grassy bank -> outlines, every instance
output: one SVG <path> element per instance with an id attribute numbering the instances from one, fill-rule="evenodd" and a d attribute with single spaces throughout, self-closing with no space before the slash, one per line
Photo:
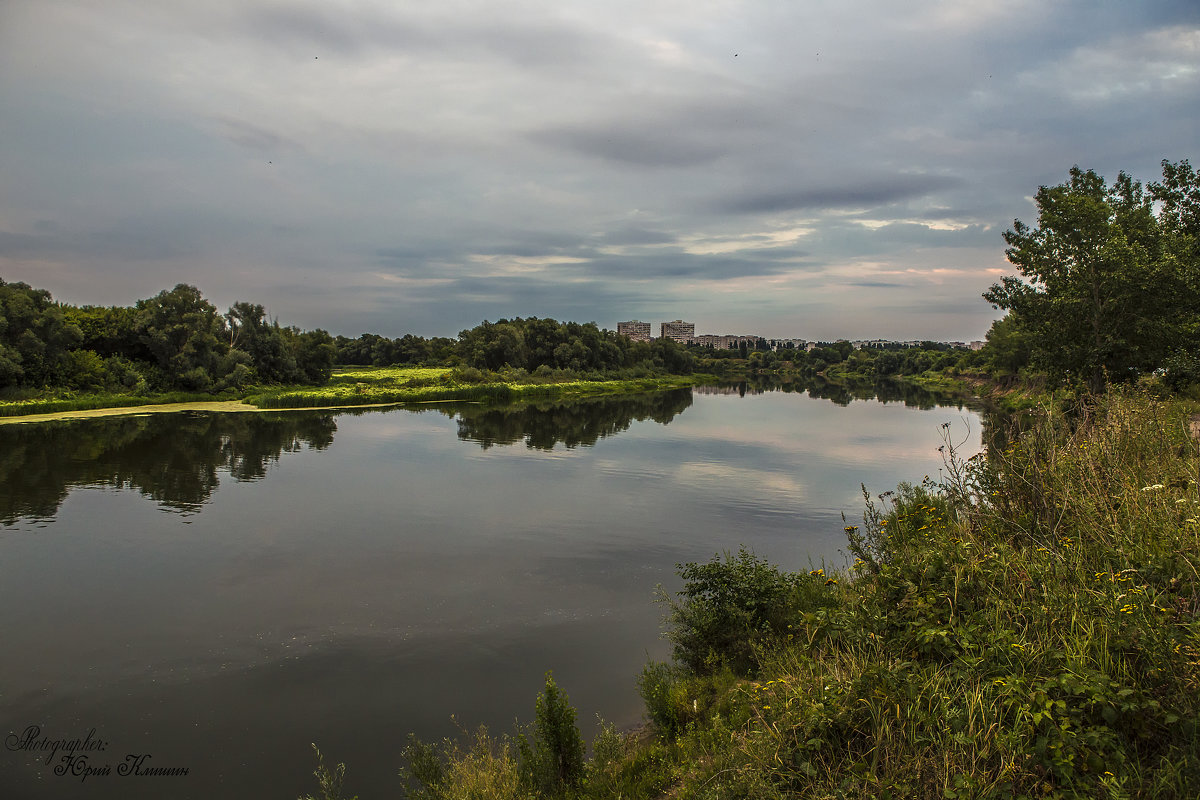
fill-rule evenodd
<path id="1" fill-rule="evenodd" d="M 105 393 L 81 394 L 60 391 L 28 392 L 0 402 L 0 418 L 66 414 L 95 409 L 136 409 L 144 406 L 212 402 L 242 402 L 259 409 L 276 409 L 355 406 L 451 401 L 507 403 L 538 399 L 569 399 L 573 397 L 630 394 L 684 387 L 708 380 L 709 376 L 678 376 L 674 375 L 606 380 L 581 380 L 570 374 L 520 375 L 439 368 L 401 367 L 355 367 L 338 369 L 324 386 L 250 386 L 239 392 L 226 391 L 220 394 L 168 393 L 138 395 Z"/>
<path id="2" fill-rule="evenodd" d="M 702 379 L 696 376 L 664 376 L 617 380 L 580 380 L 562 376 L 547 376 L 541 379 L 527 375 L 507 380 L 503 374 L 485 374 L 474 371 L 465 372 L 438 368 L 362 368 L 338 370 L 328 385 L 317 387 L 290 387 L 253 394 L 246 401 L 261 408 L 324 407 L 446 401 L 497 403 L 516 402 L 524 400 L 636 393 L 689 386 Z"/>
<path id="3" fill-rule="evenodd" d="M 854 565 L 844 573 L 784 573 L 744 552 L 681 567 L 684 589 L 666 601 L 674 661 L 648 665 L 639 681 L 650 726 L 638 736 L 602 728 L 589 761 L 555 760 L 573 750 L 574 720 L 543 713 L 562 693 L 539 697 L 537 722 L 515 735 L 477 734 L 462 742 L 409 743 L 409 796 L 426 798 L 511 797 L 735 798 L 1130 797 L 1193 798 L 1200 795 L 1200 452 L 1188 426 L 1196 408 L 1133 394 L 1114 394 L 1069 420 L 1049 412 L 1002 451 L 949 464 L 947 483 L 903 487 L 868 501 L 863 523 L 846 527 Z M 547 759 L 563 768 L 547 774 Z"/>

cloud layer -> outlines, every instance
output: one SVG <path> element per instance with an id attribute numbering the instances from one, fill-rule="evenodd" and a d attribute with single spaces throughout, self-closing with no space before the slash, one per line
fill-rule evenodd
<path id="1" fill-rule="evenodd" d="M 1200 9 L 1191 1 L 1118 4 L 1009 2 L 784 4 L 774 2 L 396 3 L 247 0 L 111 2 L 11 0 L 0 7 L 0 277 L 43 286 L 65 301 L 126 304 L 183 281 L 197 285 L 219 306 L 252 299 L 286 322 L 344 333 L 451 335 L 486 318 L 532 315 L 595 321 L 690 319 L 704 332 L 808 337 L 980 338 L 996 314 L 978 296 L 1006 270 L 1001 234 L 1014 218 L 1034 221 L 1030 198 L 1038 185 L 1060 183 L 1072 165 L 1153 180 L 1161 158 L 1197 160 L 1195 131 L 1200 129 Z"/>

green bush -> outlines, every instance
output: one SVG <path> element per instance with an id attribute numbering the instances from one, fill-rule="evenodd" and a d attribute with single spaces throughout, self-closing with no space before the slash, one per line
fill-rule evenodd
<path id="1" fill-rule="evenodd" d="M 728 553 L 705 564 L 690 563 L 676 566 L 685 583 L 675 598 L 662 596 L 669 606 L 667 638 L 674 644 L 674 661 L 695 674 L 713 673 L 724 665 L 737 674 L 752 674 L 757 664 L 756 650 L 762 642 L 784 636 L 791 621 L 803 610 L 824 606 L 834 601 L 822 569 L 808 575 L 785 573 L 742 547 L 735 556 Z"/>
<path id="2" fill-rule="evenodd" d="M 535 721 L 531 730 L 517 738 L 522 786 L 548 797 L 559 797 L 579 786 L 584 774 L 584 746 L 576 721 L 576 711 L 571 707 L 568 696 L 557 687 L 551 674 L 547 673 L 544 691 L 537 697 Z"/>

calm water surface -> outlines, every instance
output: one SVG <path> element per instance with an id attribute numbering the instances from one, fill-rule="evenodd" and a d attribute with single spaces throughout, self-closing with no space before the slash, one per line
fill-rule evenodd
<path id="1" fill-rule="evenodd" d="M 642 719 L 635 679 L 646 659 L 668 657 L 654 587 L 676 588 L 675 563 L 704 560 L 742 544 L 787 569 L 843 563 L 842 517 L 861 518 L 861 482 L 877 493 L 939 472 L 940 425 L 947 422 L 968 453 L 979 447 L 980 419 L 956 406 L 922 409 L 870 400 L 843 405 L 797 393 L 681 392 L 506 411 L 467 406 L 424 410 L 162 415 L 0 427 L 0 731 L 0 798 L 293 797 L 316 790 L 309 742 L 317 742 L 330 761 L 348 761 L 347 795 L 397 796 L 401 748 L 409 731 L 434 739 L 483 722 L 499 733 L 530 717 L 547 669 L 571 697 L 586 737 L 594 734 L 596 714 L 625 727 Z M 63 752 L 22 749 L 29 725 L 41 728 L 35 741 L 85 739 L 105 745 L 72 762 L 72 768 L 112 766 L 111 775 L 55 775 Z M 141 767 L 187 767 L 187 776 L 141 777 L 116 774 L 128 755 L 148 756 Z"/>

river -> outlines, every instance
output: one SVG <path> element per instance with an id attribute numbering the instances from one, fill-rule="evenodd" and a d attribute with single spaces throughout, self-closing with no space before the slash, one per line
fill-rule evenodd
<path id="1" fill-rule="evenodd" d="M 642 719 L 635 679 L 648 658 L 668 658 L 654 589 L 678 587 L 674 566 L 745 546 L 788 570 L 844 564 L 843 514 L 856 523 L 864 509 L 860 483 L 877 493 L 939 473 L 944 428 L 967 455 L 980 447 L 981 417 L 967 408 L 790 391 L 695 390 L 508 409 L 467 406 L 247 414 L 185 413 L 0 427 L 0 724 L 0 798 L 288 797 L 316 791 L 310 742 L 318 743 L 329 761 L 347 761 L 346 795 L 396 796 L 405 735 L 439 738 L 482 723 L 499 733 L 530 719 L 547 670 L 570 696 L 585 737 L 595 734 L 597 714 L 623 727 Z M 185 769 L 188 774 L 119 774 L 136 761 L 135 771 Z"/>

